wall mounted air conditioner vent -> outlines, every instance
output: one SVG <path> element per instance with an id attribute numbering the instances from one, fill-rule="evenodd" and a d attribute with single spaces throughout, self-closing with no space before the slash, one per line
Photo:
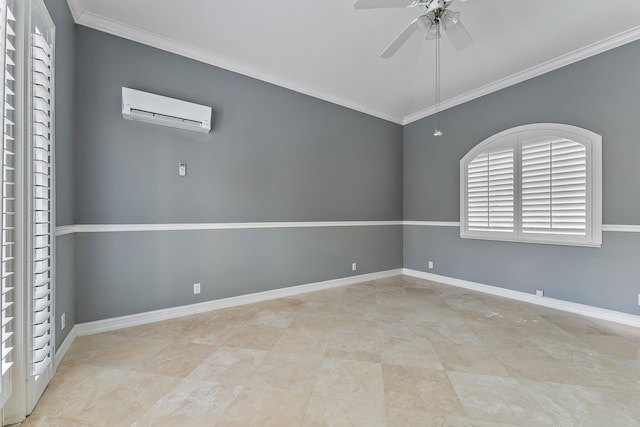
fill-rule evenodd
<path id="1" fill-rule="evenodd" d="M 122 114 L 125 119 L 139 121 L 166 126 L 206 133 L 211 132 L 211 125 L 212 109 L 209 107 L 158 95 L 123 87 L 122 90 Z"/>

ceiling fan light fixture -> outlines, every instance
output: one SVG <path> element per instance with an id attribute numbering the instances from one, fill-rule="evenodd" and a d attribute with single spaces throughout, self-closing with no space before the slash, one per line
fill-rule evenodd
<path id="1" fill-rule="evenodd" d="M 440 37 L 440 32 L 436 29 L 438 28 L 440 24 L 438 23 L 434 23 L 429 29 L 429 30 L 426 35 L 425 39 L 428 40 L 434 40 Z"/>
<path id="2" fill-rule="evenodd" d="M 417 22 L 417 26 L 426 33 L 428 34 L 430 31 L 433 24 L 429 17 L 426 15 L 424 15 L 419 18 Z"/>
<path id="3" fill-rule="evenodd" d="M 460 21 L 460 12 L 454 12 L 447 10 L 445 10 L 442 15 L 441 19 L 444 25 L 445 32 L 454 28 Z"/>

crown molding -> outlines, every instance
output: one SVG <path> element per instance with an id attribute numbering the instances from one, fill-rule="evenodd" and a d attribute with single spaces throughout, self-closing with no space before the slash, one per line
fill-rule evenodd
<path id="1" fill-rule="evenodd" d="M 609 50 L 640 39 L 640 25 L 628 30 L 579 49 L 578 49 L 520 72 L 511 75 L 455 97 L 444 100 L 441 104 L 441 111 L 454 107 L 489 94 L 571 64 Z M 435 112 L 435 106 L 434 105 L 404 117 L 402 124 L 406 125 L 434 114 Z"/>
<path id="2" fill-rule="evenodd" d="M 432 115 L 436 112 L 434 105 L 403 117 L 399 117 L 322 91 L 297 82 L 286 81 L 263 70 L 222 57 L 184 43 L 125 23 L 100 16 L 86 10 L 82 0 L 66 0 L 76 23 L 97 30 L 169 52 L 253 78 L 329 102 L 401 125 L 406 125 Z M 445 100 L 441 104 L 441 111 L 451 108 L 579 61 L 623 45 L 640 39 L 640 25 L 628 30 L 568 53 L 525 70 L 511 75 L 462 94 Z"/>
<path id="3" fill-rule="evenodd" d="M 403 125 L 403 118 L 394 116 L 379 110 L 365 106 L 302 84 L 298 82 L 286 81 L 269 73 L 246 64 L 242 64 L 214 54 L 210 52 L 143 29 L 98 15 L 88 11 L 82 6 L 82 0 L 68 0 L 72 13 L 77 24 L 107 33 L 185 57 L 253 78 L 347 108 L 353 110 L 398 124 Z"/>
<path id="4" fill-rule="evenodd" d="M 81 20 L 82 16 L 85 12 L 84 3 L 83 5 L 83 0 L 67 0 L 67 3 L 73 18 L 76 23 L 77 23 Z"/>

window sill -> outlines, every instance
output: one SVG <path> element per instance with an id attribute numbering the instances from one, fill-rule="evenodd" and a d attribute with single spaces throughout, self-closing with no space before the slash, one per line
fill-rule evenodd
<path id="1" fill-rule="evenodd" d="M 518 239 L 509 237 L 491 236 L 470 235 L 461 233 L 460 236 L 462 239 L 481 240 L 503 242 L 538 244 L 562 246 L 572 246 L 594 248 L 599 248 L 603 245 L 601 242 L 594 243 L 588 242 L 565 241 L 557 240 L 527 239 Z"/>

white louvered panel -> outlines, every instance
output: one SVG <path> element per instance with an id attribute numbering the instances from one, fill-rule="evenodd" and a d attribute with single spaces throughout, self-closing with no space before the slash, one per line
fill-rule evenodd
<path id="1" fill-rule="evenodd" d="M 583 144 L 566 139 L 557 138 L 535 143 L 524 143 L 522 149 L 522 233 L 549 233 L 565 235 L 586 236 L 587 228 L 587 165 L 586 148 Z"/>
<path id="2" fill-rule="evenodd" d="M 47 356 L 39 362 L 34 361 L 33 366 L 33 375 L 38 376 L 46 372 L 51 362 L 50 351 L 47 353 L 41 352 L 48 355 Z"/>
<path id="3" fill-rule="evenodd" d="M 33 357 L 34 365 L 38 365 L 41 361 L 46 360 L 49 356 L 49 352 L 46 348 L 42 348 L 38 349 L 34 348 L 33 353 Z M 35 343 L 35 338 L 34 341 Z"/>
<path id="4" fill-rule="evenodd" d="M 15 246 L 14 242 L 15 238 L 15 155 L 15 82 L 15 18 L 6 1 L 1 1 L 2 15 L 3 50 L 0 55 L 3 60 L 2 68 L 3 74 L 2 85 L 4 105 L 3 112 L 2 175 L 2 217 L 0 226 L 2 230 L 2 248 L 0 262 L 2 303 L 0 336 L 1 340 L 1 349 L 0 370 L 3 380 L 13 364 L 12 358 L 13 352 L 14 316 L 13 309 L 15 293 Z M 4 381 L 2 381 L 4 394 Z"/>
<path id="5" fill-rule="evenodd" d="M 52 169 L 51 132 L 51 79 L 52 49 L 37 27 L 32 37 L 32 85 L 31 96 L 32 143 L 31 152 L 32 184 L 31 192 L 33 245 L 32 250 L 32 343 L 32 375 L 37 376 L 46 371 L 51 361 L 52 341 L 51 320 L 52 312 L 52 236 L 53 228 L 50 220 L 52 207 L 51 198 L 51 173 Z"/>
<path id="6" fill-rule="evenodd" d="M 470 231 L 484 231 L 513 232 L 514 228 L 514 151 L 511 149 L 480 154 L 468 164 L 467 173 L 467 223 Z"/>

